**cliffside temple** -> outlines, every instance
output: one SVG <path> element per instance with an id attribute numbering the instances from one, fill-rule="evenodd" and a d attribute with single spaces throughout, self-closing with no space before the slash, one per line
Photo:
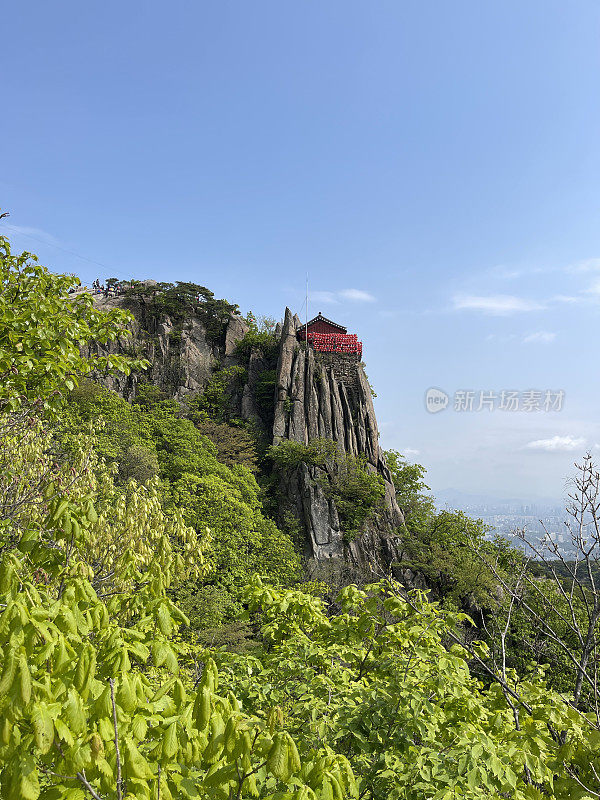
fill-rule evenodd
<path id="1" fill-rule="evenodd" d="M 399 529 L 404 521 L 397 503 L 390 473 L 381 448 L 370 386 L 360 358 L 362 343 L 349 336 L 352 350 L 331 350 L 328 340 L 310 340 L 311 336 L 348 337 L 347 329 L 319 314 L 305 326 L 286 308 L 279 348 L 277 371 L 277 392 L 273 424 L 273 443 L 279 443 L 287 439 L 307 445 L 318 439 L 329 439 L 335 441 L 340 452 L 364 458 L 367 468 L 382 477 L 386 489 L 381 510 L 370 519 L 359 538 L 349 542 L 344 537 L 335 503 L 323 489 L 323 479 L 334 467 L 319 467 L 304 463 L 291 474 L 281 474 L 282 491 L 294 513 L 303 521 L 306 537 L 306 555 L 317 561 L 334 558 L 346 560 L 356 565 L 367 563 L 385 572 L 401 559 L 397 547 Z"/>
<path id="2" fill-rule="evenodd" d="M 320 311 L 317 316 L 300 328 L 297 333 L 298 340 L 311 344 L 316 351 L 320 352 L 353 354 L 360 360 L 362 356 L 362 342 L 357 340 L 357 334 L 348 334 L 345 327 L 325 318 Z"/>

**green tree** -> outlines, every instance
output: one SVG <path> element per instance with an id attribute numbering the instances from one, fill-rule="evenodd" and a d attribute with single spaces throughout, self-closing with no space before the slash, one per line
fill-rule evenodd
<path id="1" fill-rule="evenodd" d="M 251 333 L 267 333 L 269 334 L 273 333 L 277 324 L 277 320 L 271 316 L 260 315 L 257 319 L 253 312 L 249 311 L 244 319 L 249 327 Z"/>
<path id="2" fill-rule="evenodd" d="M 259 715 L 246 714 L 233 693 L 218 694 L 218 671 L 210 658 L 197 676 L 185 669 L 186 653 L 176 640 L 177 627 L 187 619 L 166 594 L 174 575 L 187 568 L 202 574 L 211 566 L 203 560 L 207 544 L 177 514 L 165 515 L 154 484 L 142 488 L 133 481 L 125 487 L 115 485 L 110 471 L 89 448 L 89 440 L 71 441 L 67 457 L 56 452 L 48 422 L 38 413 L 49 402 L 58 412 L 66 349 L 61 336 L 47 337 L 42 352 L 47 374 L 42 381 L 40 361 L 22 362 L 11 351 L 21 352 L 18 341 L 7 334 L 3 348 L 12 377 L 0 419 L 2 460 L 13 472 L 2 476 L 4 493 L 0 513 L 0 794 L 7 800 L 113 800 L 193 798 L 291 797 L 295 800 L 332 796 L 333 784 L 341 797 L 356 796 L 354 778 L 346 759 L 323 747 L 300 754 L 279 713 L 270 703 Z M 29 292 L 14 332 L 27 318 L 38 322 L 42 330 L 52 330 L 54 322 L 45 319 L 35 294 Z M 86 371 L 73 354 L 78 340 L 68 340 L 68 369 Z M 61 307 L 68 283 L 48 281 Z M 74 323 L 71 330 L 76 334 L 85 330 Z M 9 282 L 8 297 L 17 300 Z M 56 307 L 40 305 L 45 314 Z"/>
<path id="3" fill-rule="evenodd" d="M 492 597 L 497 593 L 498 584 L 489 569 L 473 552 L 473 541 L 486 548 L 485 537 L 490 528 L 480 520 L 472 519 L 463 512 L 443 510 L 421 520 L 420 527 L 404 532 L 402 538 L 404 557 L 403 565 L 424 576 L 428 585 L 445 603 L 469 608 L 472 612 L 475 608 L 496 607 Z"/>
<path id="4" fill-rule="evenodd" d="M 216 446 L 218 460 L 230 468 L 237 465 L 245 466 L 254 474 L 258 471 L 256 446 L 254 437 L 244 428 L 217 422 L 207 417 L 206 419 L 196 422 L 196 426 L 201 435 L 205 436 Z"/>
<path id="5" fill-rule="evenodd" d="M 106 473 L 96 481 L 92 454 L 84 453 L 64 474 L 75 472 L 75 480 L 63 486 L 58 475 L 47 481 L 44 461 L 38 457 L 42 437 L 38 435 L 23 457 L 34 460 L 28 473 L 39 494 L 29 494 L 24 512 L 20 487 L 11 484 L 15 502 L 6 504 L 0 519 L 0 791 L 5 800 L 72 800 L 77 797 L 110 800 L 127 798 L 264 797 L 290 785 L 294 798 L 314 797 L 337 774 L 346 794 L 353 794 L 353 776 L 344 758 L 324 749 L 300 755 L 283 722 L 268 704 L 259 716 L 244 713 L 233 693 L 218 694 L 218 672 L 209 658 L 197 680 L 185 664 L 193 665 L 175 636 L 178 626 L 187 619 L 166 594 L 173 577 L 187 567 L 202 573 L 211 566 L 203 560 L 204 546 L 192 530 L 175 520 L 172 529 L 152 491 L 131 484 L 125 493 L 112 485 Z M 325 769 L 313 769 L 316 758 Z"/>
<path id="6" fill-rule="evenodd" d="M 510 797 L 519 800 L 594 796 L 600 787 L 595 771 L 600 765 L 596 745 L 598 735 L 592 725 L 546 686 L 540 673 L 521 679 L 514 673 L 507 674 L 508 683 L 486 686 L 469 672 L 473 653 L 485 654 L 485 644 L 472 643 L 466 650 L 458 634 L 469 621 L 465 614 L 444 612 L 417 591 L 406 596 L 399 585 L 385 580 L 362 591 L 350 585 L 339 594 L 337 615 L 329 613 L 321 600 L 298 591 L 276 591 L 257 580 L 248 590 L 248 603 L 260 627 L 265 651 L 256 656 L 217 655 L 224 684 L 234 686 L 246 709 L 260 708 L 267 698 L 281 705 L 287 726 L 301 749 L 323 744 L 346 754 L 359 781 L 359 796 L 368 800 L 442 800 Z"/>
<path id="7" fill-rule="evenodd" d="M 80 377 L 95 370 L 103 372 L 117 369 L 128 374 L 131 368 L 139 369 L 144 364 L 118 355 L 82 357 L 80 347 L 92 340 L 104 344 L 126 334 L 125 325 L 130 316 L 119 310 L 100 312 L 94 309 L 91 296 L 85 293 L 69 294 L 69 290 L 79 285 L 79 280 L 71 276 L 53 274 L 37 263 L 37 257 L 29 253 L 13 254 L 8 239 L 0 235 L 0 409 L 16 411 L 26 401 L 34 401 L 45 409 L 58 406 L 62 396 L 76 385 Z"/>
<path id="8" fill-rule="evenodd" d="M 279 347 L 279 338 L 272 332 L 268 330 L 259 331 L 251 329 L 236 345 L 236 353 L 245 360 L 249 359 L 251 351 L 255 348 L 260 351 L 263 357 L 272 363 L 273 367 L 275 366 Z"/>
<path id="9" fill-rule="evenodd" d="M 410 530 L 421 529 L 434 512 L 434 505 L 432 497 L 425 493 L 430 488 L 424 480 L 426 471 L 422 465 L 409 463 L 397 450 L 387 450 L 384 454 L 390 470 L 398 504 L 403 512 L 405 523 Z"/>
<path id="10" fill-rule="evenodd" d="M 324 467 L 328 464 L 334 463 L 338 456 L 338 446 L 333 440 L 324 438 L 313 439 L 308 445 L 290 439 L 286 439 L 268 448 L 266 454 L 278 467 L 288 470 L 296 469 L 302 463 L 313 466 Z"/>
<path id="11" fill-rule="evenodd" d="M 143 445 L 131 445 L 125 452 L 121 465 L 121 472 L 125 480 L 133 479 L 139 483 L 144 484 L 157 475 L 159 470 L 158 458 L 155 452 L 150 448 Z"/>
<path id="12" fill-rule="evenodd" d="M 181 509 L 185 522 L 201 534 L 208 527 L 211 531 L 215 570 L 201 580 L 177 581 L 171 590 L 181 602 L 193 628 L 233 623 L 241 611 L 240 590 L 254 573 L 258 572 L 277 585 L 292 585 L 300 575 L 300 562 L 291 538 L 279 530 L 264 514 L 261 489 L 249 468 L 230 459 L 230 466 L 220 461 L 219 440 L 223 446 L 224 431 L 229 432 L 227 441 L 234 447 L 239 440 L 246 449 L 249 439 L 235 439 L 236 429 L 207 420 L 208 430 L 216 439 L 215 426 L 220 436 L 216 444 L 188 419 L 183 416 L 189 410 L 168 399 L 133 406 L 109 390 L 97 385 L 84 384 L 72 393 L 63 420 L 59 439 L 63 445 L 76 446 L 81 432 L 92 428 L 96 452 L 116 467 L 118 481 L 122 484 L 132 477 L 141 481 L 151 477 L 156 468 L 160 484 L 158 490 L 164 506 L 173 512 Z"/>
<path id="13" fill-rule="evenodd" d="M 211 419 L 219 421 L 228 421 L 231 417 L 231 396 L 234 389 L 243 385 L 247 378 L 246 369 L 238 365 L 217 369 L 212 375 L 202 394 L 195 398 L 195 403 L 200 411 L 204 411 Z M 189 401 L 188 406 L 189 411 L 193 408 L 194 401 Z"/>

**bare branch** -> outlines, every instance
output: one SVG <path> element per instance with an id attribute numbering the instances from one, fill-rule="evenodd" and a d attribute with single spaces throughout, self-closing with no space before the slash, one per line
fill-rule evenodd
<path id="1" fill-rule="evenodd" d="M 117 778 L 116 788 L 117 790 L 117 800 L 122 800 L 122 782 L 121 761 L 118 736 L 117 716 L 115 700 L 114 681 L 111 677 L 109 681 L 111 692 L 112 711 L 114 731 L 114 737 L 116 752 Z"/>

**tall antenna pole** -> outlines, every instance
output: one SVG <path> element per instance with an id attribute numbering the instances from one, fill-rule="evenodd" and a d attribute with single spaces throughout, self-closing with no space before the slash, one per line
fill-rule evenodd
<path id="1" fill-rule="evenodd" d="M 307 330 L 308 322 L 308 271 L 306 274 L 306 286 L 305 309 L 305 322 L 306 320 L 305 329 L 305 340 L 307 345 L 307 341 L 308 329 Z"/>

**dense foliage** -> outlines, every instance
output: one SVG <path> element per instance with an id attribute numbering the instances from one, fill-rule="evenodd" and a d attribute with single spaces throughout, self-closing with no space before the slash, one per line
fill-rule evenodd
<path id="1" fill-rule="evenodd" d="M 0 527 L 0 788 L 5 800 L 80 800 L 84 798 L 143 798 L 265 796 L 286 785 L 295 785 L 294 798 L 321 796 L 336 782 L 345 796 L 355 785 L 347 760 L 323 748 L 304 754 L 303 762 L 278 713 L 245 714 L 234 695 L 218 695 L 218 675 L 213 662 L 206 660 L 200 677 L 194 679 L 192 657 L 187 671 L 178 664 L 178 656 L 186 657 L 173 635 L 185 618 L 166 594 L 174 576 L 190 571 L 201 577 L 215 567 L 204 558 L 211 546 L 209 533 L 200 539 L 176 511 L 165 515 L 152 480 L 144 487 L 135 482 L 115 484 L 110 471 L 93 451 L 94 438 L 72 437 L 65 452 L 56 452 L 56 433 L 41 416 L 36 384 L 30 388 L 26 387 L 1 417 L 2 461 L 13 470 L 5 476 Z M 60 365 L 64 349 L 58 344 L 32 352 L 25 372 L 33 374 L 53 358 Z M 60 297 L 67 284 L 44 273 L 47 289 Z M 16 363 L 20 349 L 18 340 L 8 338 L 4 353 Z M 42 384 L 47 396 L 59 396 L 60 368 L 53 381 Z M 73 415 L 68 415 L 63 427 L 68 429 Z M 9 276 L 13 265 L 4 263 Z"/>
<path id="2" fill-rule="evenodd" d="M 249 357 L 251 350 L 255 348 L 260 351 L 263 357 L 272 359 L 276 357 L 279 345 L 279 340 L 272 331 L 266 331 L 250 330 L 245 335 L 236 345 L 236 350 L 239 355 L 245 358 Z"/>
<path id="3" fill-rule="evenodd" d="M 232 421 L 231 398 L 235 388 L 241 388 L 247 379 L 247 372 L 245 368 L 239 365 L 221 368 L 214 371 L 201 395 L 188 402 L 188 410 L 204 412 L 207 417 L 217 421 Z"/>
<path id="4" fill-rule="evenodd" d="M 597 789 L 598 783 L 593 771 L 600 761 L 594 751 L 600 736 L 590 724 L 546 687 L 540 671 L 521 679 L 511 672 L 509 692 L 497 683 L 486 687 L 469 672 L 470 653 L 452 640 L 469 619 L 463 614 L 443 612 L 417 592 L 402 596 L 396 583 L 387 581 L 371 585 L 366 592 L 349 585 L 339 596 L 340 612 L 332 617 L 319 599 L 296 591 L 276 592 L 257 581 L 247 590 L 250 607 L 260 620 L 265 652 L 259 657 L 218 656 L 224 682 L 235 689 L 247 708 L 260 708 L 267 699 L 279 703 L 300 750 L 324 742 L 347 756 L 358 779 L 360 798 L 416 800 L 463 798 L 586 798 L 571 773 Z M 484 645 L 475 650 L 484 655 Z"/>
<path id="5" fill-rule="evenodd" d="M 236 347 L 237 354 L 247 361 L 252 350 L 255 349 L 268 361 L 272 362 L 272 366 L 275 366 L 279 345 L 279 339 L 275 332 L 277 322 L 273 317 L 261 316 L 257 319 L 250 310 L 244 319 L 248 327 L 248 330 L 242 339 L 237 342 Z"/>
<path id="6" fill-rule="evenodd" d="M 392 480 L 395 488 L 397 501 L 403 513 L 406 525 L 409 529 L 414 530 L 422 527 L 434 510 L 433 498 L 425 492 L 430 490 L 424 480 L 426 471 L 422 465 L 409 463 L 401 454 L 394 450 L 389 450 L 384 453 L 392 476 Z"/>
<path id="7" fill-rule="evenodd" d="M 351 540 L 358 536 L 364 529 L 365 524 L 377 511 L 380 507 L 385 493 L 383 478 L 369 467 L 364 456 L 355 456 L 351 454 L 345 454 L 337 458 L 334 469 L 328 480 L 322 479 L 322 485 L 325 495 L 335 501 L 341 527 L 347 540 Z"/>
<path id="8" fill-rule="evenodd" d="M 312 441 L 308 445 L 289 439 L 283 440 L 277 444 L 270 446 L 266 455 L 279 467 L 290 470 L 296 469 L 301 463 L 313 466 L 324 467 L 335 460 L 338 455 L 338 449 L 336 444 L 332 439 L 319 438 Z"/>
<path id="9" fill-rule="evenodd" d="M 390 580 L 344 589 L 332 607 L 308 591 L 284 588 L 298 566 L 289 541 L 263 514 L 259 486 L 248 467 L 220 462 L 218 446 L 187 417 L 184 409 L 148 389 L 133 407 L 109 391 L 78 381 L 93 368 L 129 370 L 128 360 L 85 362 L 78 347 L 98 336 L 115 338 L 125 318 L 102 315 L 67 293 L 71 282 L 10 254 L 6 241 L 0 238 L 1 286 L 0 358 L 8 376 L 0 416 L 0 790 L 3 800 L 246 800 L 395 800 L 500 800 L 583 800 L 600 796 L 600 724 L 596 713 L 585 710 L 586 697 L 550 689 L 539 666 L 524 667 L 520 675 L 507 664 L 506 636 L 515 622 L 515 594 L 527 563 L 503 542 L 487 542 L 481 526 L 450 512 L 436 513 L 423 495 L 423 472 L 396 460 L 394 472 L 420 568 L 427 569 L 426 548 L 438 559 L 429 579 L 449 589 L 454 607 L 476 591 L 469 574 L 451 576 L 463 559 L 479 559 L 487 576 L 479 607 L 499 623 L 485 645 L 465 611 L 446 609 Z M 174 600 L 178 594 L 202 615 L 210 604 L 207 590 L 228 595 L 238 620 L 252 626 L 256 644 L 251 654 L 235 654 L 181 635 L 191 622 Z M 591 589 L 583 587 L 580 605 L 569 605 L 559 586 L 551 608 L 539 599 L 540 630 L 547 633 L 551 612 L 561 620 L 561 599 L 577 619 L 565 632 L 582 630 L 600 607 Z M 336 454 L 323 442 L 304 452 L 289 445 L 270 454 L 280 467 L 327 464 Z M 337 461 L 339 502 L 365 490 L 366 465 Z M 518 594 L 520 624 L 531 626 L 532 593 Z M 576 674 L 585 680 L 592 674 L 589 649 Z M 600 474 L 590 471 L 590 480 L 598 497 Z M 249 577 L 252 569 L 266 571 L 267 578 Z M 49 303 L 38 302 L 35 281 Z M 33 325 L 44 334 L 37 347 Z M 566 648 L 577 654 L 577 636 Z M 74 389 L 66 403 L 65 387 Z"/>
<path id="10" fill-rule="evenodd" d="M 229 467 L 239 465 L 247 467 L 252 473 L 256 473 L 258 468 L 255 438 L 248 431 L 245 427 L 224 424 L 207 417 L 196 422 L 196 426 L 199 432 L 213 443 L 217 449 L 217 456 L 219 461 Z"/>
<path id="11" fill-rule="evenodd" d="M 262 512 L 261 491 L 249 467 L 240 462 L 227 464 L 218 458 L 218 446 L 204 432 L 205 428 L 216 438 L 215 424 L 205 419 L 196 426 L 175 401 L 167 400 L 141 405 L 128 403 L 113 392 L 98 385 L 88 383 L 72 393 L 62 419 L 61 441 L 65 444 L 77 439 L 79 432 L 92 426 L 95 450 L 107 460 L 115 464 L 121 482 L 133 477 L 140 482 L 157 475 L 160 495 L 165 508 L 180 511 L 186 523 L 198 531 L 211 530 L 214 571 L 205 580 L 179 583 L 176 589 L 194 628 L 212 626 L 235 619 L 240 610 L 240 589 L 256 571 L 278 585 L 290 585 L 299 575 L 299 563 L 292 541 Z M 227 427 L 230 448 L 240 441 L 248 459 L 249 437 L 245 431 Z M 221 436 L 225 426 L 219 425 Z"/>
<path id="12" fill-rule="evenodd" d="M 120 491 L 101 467 L 98 481 L 93 453 L 82 450 L 78 459 L 56 471 L 46 463 L 49 441 L 37 424 L 14 419 L 13 434 L 5 439 L 5 447 L 28 464 L 29 487 L 24 503 L 22 489 L 11 481 L 0 522 L 0 633 L 1 657 L 0 698 L 0 788 L 5 800 L 75 800 L 79 798 L 172 798 L 266 796 L 293 779 L 297 798 L 314 796 L 308 786 L 321 794 L 327 782 L 335 780 L 350 791 L 355 783 L 346 760 L 321 747 L 301 757 L 281 718 L 267 706 L 256 715 L 245 713 L 233 693 L 218 694 L 218 672 L 209 658 L 200 677 L 194 674 L 194 656 L 176 642 L 175 631 L 186 618 L 166 594 L 173 578 L 189 570 L 200 575 L 212 568 L 209 535 L 203 543 L 177 516 L 170 518 L 162 511 L 155 492 L 133 484 Z"/>
<path id="13" fill-rule="evenodd" d="M 263 427 L 267 430 L 271 429 L 273 422 L 274 404 L 276 389 L 276 370 L 279 351 L 279 337 L 275 332 L 276 323 L 275 319 L 263 316 L 257 321 L 250 311 L 245 319 L 249 329 L 241 340 L 237 342 L 235 352 L 237 357 L 249 366 L 251 357 L 259 358 L 260 367 L 253 388 L 255 408 Z"/>

